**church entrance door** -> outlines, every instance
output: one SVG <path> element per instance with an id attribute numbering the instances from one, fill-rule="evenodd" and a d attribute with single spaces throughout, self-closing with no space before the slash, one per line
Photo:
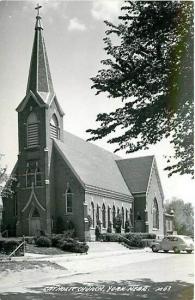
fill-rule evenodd
<path id="1" fill-rule="evenodd" d="M 38 208 L 34 208 L 33 212 L 32 210 L 29 216 L 29 235 L 32 236 L 39 235 L 41 230 L 41 224 L 40 215 L 37 209 Z"/>
<path id="2" fill-rule="evenodd" d="M 30 234 L 31 236 L 35 236 L 40 234 L 41 227 L 40 218 L 38 218 L 32 217 L 30 220 Z"/>

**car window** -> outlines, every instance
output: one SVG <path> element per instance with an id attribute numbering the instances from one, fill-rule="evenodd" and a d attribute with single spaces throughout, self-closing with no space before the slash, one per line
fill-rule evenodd
<path id="1" fill-rule="evenodd" d="M 178 241 L 178 238 L 176 237 L 169 237 L 171 236 L 167 237 L 167 240 L 172 241 L 170 242 L 177 241 Z"/>
<path id="2" fill-rule="evenodd" d="M 168 239 L 166 236 L 165 239 L 164 237 L 162 241 L 167 241 Z"/>
<path id="3" fill-rule="evenodd" d="M 185 236 L 183 236 L 183 239 L 187 241 L 193 241 L 191 237 Z"/>

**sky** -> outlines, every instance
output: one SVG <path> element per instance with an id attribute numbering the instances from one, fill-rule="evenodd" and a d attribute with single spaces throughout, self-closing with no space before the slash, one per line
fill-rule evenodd
<path id="1" fill-rule="evenodd" d="M 68 1 L 49 1 L 39 2 L 43 7 L 40 13 L 42 17 L 44 35 L 54 87 L 59 102 L 65 112 L 64 121 L 64 129 L 86 140 L 90 136 L 86 133 L 86 129 L 98 127 L 95 121 L 98 113 L 105 112 L 111 112 L 121 105 L 119 100 L 108 99 L 106 94 L 95 96 L 95 90 L 91 89 L 92 82 L 90 78 L 95 76 L 101 67 L 101 60 L 106 57 L 103 40 L 105 33 L 106 27 L 103 21 L 108 20 L 117 24 L 122 0 Z M 38 1 L 0 1 L 0 89 L 1 93 L 0 100 L 0 118 L 1 122 L 0 137 L 0 153 L 4 154 L 1 164 L 6 165 L 10 173 L 17 159 L 18 149 L 17 115 L 16 108 L 25 96 L 33 40 L 36 11 L 34 9 Z M 175 197 L 180 198 L 187 202 L 194 203 L 194 181 L 187 175 L 175 175 L 171 177 L 163 170 L 166 165 L 166 160 L 164 156 L 173 153 L 170 144 L 165 140 L 156 145 L 151 146 L 149 150 L 141 151 L 128 155 L 123 152 L 116 153 L 124 158 L 151 155 L 155 155 L 166 200 Z M 114 152 L 115 146 L 109 144 L 104 140 L 99 140 L 95 144 Z"/>

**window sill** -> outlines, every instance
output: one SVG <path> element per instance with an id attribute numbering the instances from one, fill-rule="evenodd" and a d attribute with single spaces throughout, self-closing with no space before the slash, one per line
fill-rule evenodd
<path id="1" fill-rule="evenodd" d="M 32 188 L 32 186 L 28 186 L 30 187 L 22 187 L 18 189 L 27 190 L 33 189 Z M 42 185 L 40 186 L 34 186 L 34 189 L 40 188 L 44 188 L 44 186 Z"/>
<path id="2" fill-rule="evenodd" d="M 25 150 L 29 151 L 33 150 L 40 149 L 40 145 L 35 145 L 37 146 L 32 146 L 24 147 Z"/>
<path id="3" fill-rule="evenodd" d="M 160 229 L 158 228 L 153 228 L 152 230 L 154 231 L 158 231 Z"/>

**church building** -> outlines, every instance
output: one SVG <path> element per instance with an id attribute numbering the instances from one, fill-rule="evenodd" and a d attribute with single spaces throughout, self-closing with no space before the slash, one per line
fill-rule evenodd
<path id="1" fill-rule="evenodd" d="M 95 227 L 98 225 L 102 233 L 109 231 L 115 232 L 115 221 L 118 215 L 121 221 L 121 229 L 124 233 L 126 224 L 129 224 L 129 231 L 154 233 L 158 235 L 164 235 L 164 223 L 163 192 L 155 158 L 151 156 L 124 159 L 102 148 L 84 140 L 64 130 L 63 125 L 64 113 L 57 98 L 53 85 L 43 34 L 43 29 L 39 12 L 36 18 L 35 32 L 26 93 L 24 98 L 17 107 L 18 119 L 18 142 L 19 146 L 18 159 L 12 173 L 17 179 L 13 186 L 14 192 L 12 196 L 3 199 L 3 227 L 8 230 L 10 236 L 32 236 L 42 233 L 49 234 L 58 232 L 74 227 L 78 238 L 82 240 L 95 240 Z"/>

